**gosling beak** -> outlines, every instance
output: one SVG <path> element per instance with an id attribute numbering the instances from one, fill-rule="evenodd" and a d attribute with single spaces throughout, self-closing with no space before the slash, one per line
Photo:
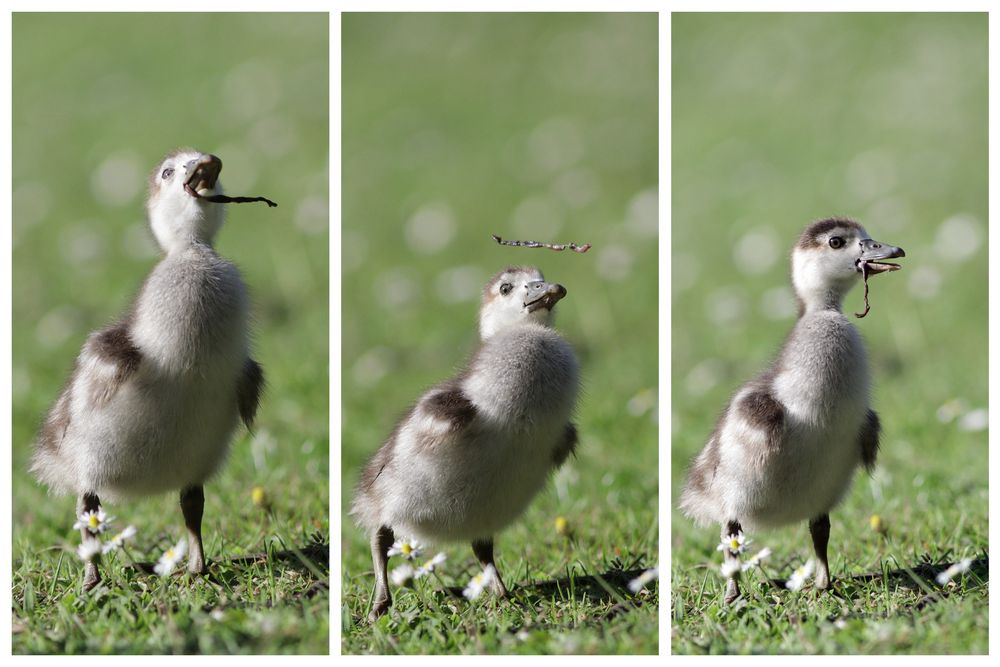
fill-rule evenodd
<path id="1" fill-rule="evenodd" d="M 859 272 L 863 270 L 869 275 L 878 273 L 894 271 L 901 268 L 898 264 L 880 261 L 884 259 L 905 257 L 905 253 L 902 248 L 880 243 L 871 239 L 865 239 L 860 242 L 862 252 L 856 263 Z"/>
<path id="2" fill-rule="evenodd" d="M 565 287 L 557 283 L 548 283 L 544 281 L 536 281 L 527 284 L 523 305 L 530 312 L 543 308 L 550 310 L 559 300 L 566 296 L 567 292 Z"/>
<path id="3" fill-rule="evenodd" d="M 214 155 L 207 154 L 186 163 L 185 168 L 188 177 L 184 184 L 184 189 L 193 197 L 197 198 L 203 191 L 212 191 L 215 187 L 222 168 L 222 161 Z"/>

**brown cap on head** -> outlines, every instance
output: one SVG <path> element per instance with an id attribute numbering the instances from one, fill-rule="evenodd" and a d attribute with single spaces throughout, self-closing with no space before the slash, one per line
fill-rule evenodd
<path id="1" fill-rule="evenodd" d="M 493 295 L 493 288 L 503 275 L 513 273 L 521 272 L 537 274 L 539 280 L 545 280 L 542 273 L 537 267 L 518 265 L 511 265 L 493 275 L 483 288 L 482 296 L 484 300 L 489 300 Z"/>
<path id="2" fill-rule="evenodd" d="M 161 169 L 164 163 L 169 159 L 185 153 L 200 153 L 196 149 L 185 147 L 179 147 L 167 153 L 150 172 L 148 176 L 148 183 L 149 191 L 153 192 L 157 185 Z"/>
<path id="3" fill-rule="evenodd" d="M 806 249 L 819 247 L 825 245 L 825 240 L 821 239 L 822 236 L 837 228 L 849 228 L 860 232 L 864 229 L 858 222 L 845 218 L 828 218 L 812 223 L 801 235 L 796 245 L 798 249 Z"/>

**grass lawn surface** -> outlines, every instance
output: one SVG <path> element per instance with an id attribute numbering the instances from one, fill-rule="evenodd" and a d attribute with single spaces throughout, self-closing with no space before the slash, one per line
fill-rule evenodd
<path id="1" fill-rule="evenodd" d="M 882 419 L 882 449 L 874 476 L 859 473 L 846 500 L 831 513 L 831 593 L 789 592 L 780 585 L 813 554 L 806 523 L 748 537 L 754 540 L 750 554 L 769 546 L 773 555 L 744 578 L 744 598 L 725 608 L 717 528 L 698 529 L 675 509 L 672 514 L 672 646 L 674 654 L 731 653 L 986 653 L 988 644 L 987 303 L 987 176 L 986 15 L 780 15 L 681 15 L 673 16 L 672 385 L 672 501 L 676 508 L 688 463 L 706 441 L 731 392 L 768 363 L 796 318 L 787 258 L 799 232 L 814 219 L 842 214 L 860 220 L 874 238 L 906 249 L 901 271 L 871 280 L 871 313 L 855 323 L 867 342 L 873 381 L 873 405 Z M 968 571 L 941 586 L 935 576 L 962 559 L 971 559 Z M 847 296 L 844 311 L 861 311 L 864 297 L 860 286 Z"/>
<path id="2" fill-rule="evenodd" d="M 345 15 L 343 19 L 343 441 L 342 648 L 345 653 L 655 653 L 658 649 L 658 589 L 655 581 L 635 595 L 626 582 L 658 564 L 657 393 L 657 22 L 656 15 L 432 15 Z M 469 604 L 460 592 L 479 568 L 468 544 L 438 545 L 426 557 L 443 550 L 448 559 L 435 576 L 419 580 L 415 589 L 392 588 L 394 607 L 372 627 L 366 623 L 374 587 L 368 539 L 346 513 L 359 471 L 412 399 L 459 368 L 476 343 L 479 293 L 488 278 L 508 264 L 535 264 L 569 291 L 556 309 L 556 326 L 574 346 L 582 364 L 583 394 L 578 406 L 579 449 L 519 520 L 497 537 L 497 559 L 512 597 L 501 603 L 487 594 Z M 489 236 L 594 245 L 587 254 L 497 246 Z M 555 529 L 561 516 L 569 531 Z"/>
<path id="3" fill-rule="evenodd" d="M 326 15 L 110 14 L 15 14 L 13 22 L 13 490 L 13 653 L 327 653 L 329 645 L 328 222 L 328 32 Z M 75 498 L 51 496 L 27 474 L 32 442 L 41 419 L 60 390 L 88 333 L 117 319 L 158 257 L 144 218 L 145 174 L 172 148 L 187 145 L 219 155 L 225 164 L 221 179 L 230 195 L 262 194 L 278 202 L 276 210 L 260 204 L 232 205 L 215 247 L 240 268 L 252 294 L 255 357 L 263 365 L 268 383 L 252 437 L 239 430 L 228 462 L 205 488 L 204 538 L 212 576 L 195 581 L 136 574 L 121 550 L 104 559 L 104 583 L 89 594 L 81 594 L 82 564 L 76 554 L 80 533 L 74 529 Z M 126 545 L 135 561 L 153 561 L 186 534 L 176 494 L 105 505 L 118 530 L 134 524 L 138 534 Z M 253 488 L 263 489 L 263 504 L 253 503 Z"/>

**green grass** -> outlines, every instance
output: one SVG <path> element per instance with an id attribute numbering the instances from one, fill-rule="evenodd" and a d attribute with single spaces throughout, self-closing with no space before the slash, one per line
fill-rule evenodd
<path id="1" fill-rule="evenodd" d="M 658 562 L 656 385 L 657 381 L 657 69 L 656 15 L 345 15 L 343 19 L 343 311 L 342 650 L 346 653 L 654 653 L 658 650 L 658 587 L 634 596 L 623 586 L 630 577 Z M 393 589 L 395 606 L 375 626 L 367 626 L 373 582 L 368 540 L 346 513 L 360 467 L 388 434 L 396 418 L 421 391 L 458 368 L 475 344 L 479 290 L 490 275 L 509 264 L 535 263 L 570 292 L 557 308 L 557 327 L 574 344 L 582 363 L 584 391 L 578 410 L 580 449 L 519 521 L 497 538 L 498 563 L 513 598 L 499 604 L 488 595 L 471 604 L 449 592 L 477 572 L 469 545 L 441 545 L 448 558 L 438 580 L 422 580 L 416 590 Z M 489 234 L 507 237 L 595 244 L 587 255 L 498 247 Z M 559 515 L 571 521 L 573 540 L 557 534 L 552 526 Z"/>
<path id="2" fill-rule="evenodd" d="M 871 314 L 856 323 L 867 342 L 873 371 L 873 403 L 883 422 L 882 450 L 875 476 L 858 475 L 848 499 L 831 514 L 832 594 L 793 593 L 768 584 L 768 578 L 782 580 L 813 554 L 805 524 L 748 536 L 774 551 L 763 572 L 750 574 L 744 602 L 723 608 L 717 528 L 698 529 L 675 509 L 672 514 L 672 652 L 677 653 L 985 653 L 987 649 L 988 510 L 987 431 L 962 427 L 963 419 L 987 406 L 987 332 L 986 15 L 769 15 L 675 15 L 673 19 L 672 382 L 672 493 L 675 508 L 690 458 L 701 448 L 729 394 L 768 362 L 794 319 L 786 292 L 764 301 L 769 290 L 787 286 L 787 253 L 797 235 L 810 220 L 839 213 L 860 219 L 874 238 L 905 248 L 904 270 L 871 281 Z M 742 272 L 738 244 L 752 233 L 764 255 L 773 247 L 776 261 Z M 943 588 L 934 583 L 932 574 L 965 557 L 976 559 L 972 571 Z M 848 295 L 844 310 L 862 308 L 861 288 Z M 877 513 L 889 528 L 885 535 L 871 530 L 869 519 Z M 957 406 L 958 418 L 949 418 L 945 405 Z"/>
<path id="3" fill-rule="evenodd" d="M 109 14 L 15 14 L 13 54 L 13 245 L 13 652 L 18 653 L 327 653 L 329 645 L 328 370 L 328 40 L 327 15 Z M 104 564 L 106 583 L 89 595 L 81 594 L 73 498 L 50 496 L 26 473 L 32 440 L 44 413 L 57 394 L 87 333 L 120 315 L 157 257 L 142 214 L 146 172 L 168 151 L 181 144 L 217 153 L 225 164 L 222 179 L 230 194 L 264 195 L 280 203 L 276 210 L 259 205 L 232 206 L 216 248 L 240 267 L 252 293 L 255 321 L 254 354 L 264 367 L 269 385 L 258 414 L 256 436 L 238 434 L 228 463 L 206 487 L 205 536 L 212 577 L 205 580 L 161 579 L 134 573 L 123 553 Z M 106 505 L 120 529 L 133 523 L 139 531 L 129 549 L 137 561 L 154 560 L 185 533 L 176 495 Z M 271 499 L 271 514 L 252 505 L 251 489 L 261 485 Z"/>

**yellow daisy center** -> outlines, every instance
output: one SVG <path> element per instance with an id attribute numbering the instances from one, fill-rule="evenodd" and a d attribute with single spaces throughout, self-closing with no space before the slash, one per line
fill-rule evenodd
<path id="1" fill-rule="evenodd" d="M 100 524 L 99 518 L 95 515 L 91 515 L 88 519 L 88 524 L 90 528 L 97 528 Z"/>
<path id="2" fill-rule="evenodd" d="M 401 550 L 402 554 L 406 555 L 407 554 L 411 553 L 412 549 L 412 547 L 408 544 L 403 544 Z"/>
<path id="3" fill-rule="evenodd" d="M 740 546 L 740 544 L 737 538 L 731 538 L 730 543 L 730 549 L 733 550 L 738 550 Z"/>

